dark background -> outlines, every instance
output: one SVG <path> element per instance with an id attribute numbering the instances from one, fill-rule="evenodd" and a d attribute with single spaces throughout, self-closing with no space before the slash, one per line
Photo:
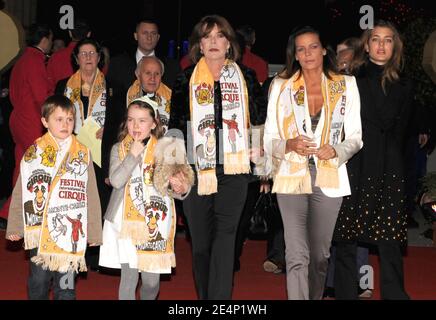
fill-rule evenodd
<path id="1" fill-rule="evenodd" d="M 319 29 L 333 47 L 341 40 L 347 37 L 360 35 L 359 21 L 362 15 L 358 12 L 361 5 L 368 4 L 373 6 L 376 19 L 383 18 L 396 22 L 401 31 L 414 16 L 428 16 L 433 14 L 432 1 L 414 0 L 357 1 L 349 0 L 312 0 L 292 1 L 280 0 L 252 1 L 224 0 L 220 1 L 176 0 L 151 0 L 93 1 L 77 0 L 73 1 L 49 0 L 39 0 L 37 8 L 37 21 L 50 23 L 55 32 L 55 36 L 69 40 L 67 32 L 59 29 L 60 7 L 65 4 L 72 5 L 76 16 L 81 16 L 91 23 L 94 36 L 110 49 L 112 56 L 134 45 L 133 33 L 136 21 L 141 17 L 152 17 L 159 23 L 161 37 L 157 50 L 160 56 L 167 54 L 169 40 L 175 40 L 181 47 L 181 42 L 188 38 L 195 23 L 205 14 L 219 14 L 227 18 L 234 28 L 247 23 L 256 29 L 257 41 L 252 51 L 266 58 L 269 63 L 283 63 L 288 36 L 293 28 L 300 25 L 311 25 Z"/>

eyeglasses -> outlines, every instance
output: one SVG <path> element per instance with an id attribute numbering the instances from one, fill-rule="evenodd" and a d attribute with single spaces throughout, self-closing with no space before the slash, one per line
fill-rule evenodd
<path id="1" fill-rule="evenodd" d="M 81 51 L 83 52 L 79 52 L 78 55 L 80 57 L 81 57 L 85 58 L 89 56 L 90 57 L 92 57 L 96 55 L 98 53 L 94 51 L 85 52 L 87 51 Z"/>

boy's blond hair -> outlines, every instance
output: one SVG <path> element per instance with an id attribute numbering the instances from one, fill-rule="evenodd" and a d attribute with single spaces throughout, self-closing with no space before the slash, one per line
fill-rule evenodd
<path id="1" fill-rule="evenodd" d="M 49 117 L 52 113 L 53 113 L 55 109 L 59 107 L 60 108 L 64 111 L 68 113 L 69 112 L 71 112 L 75 118 L 75 109 L 73 104 L 70 99 L 62 95 L 57 94 L 51 96 L 47 98 L 43 104 L 42 109 L 42 116 L 47 122 Z"/>

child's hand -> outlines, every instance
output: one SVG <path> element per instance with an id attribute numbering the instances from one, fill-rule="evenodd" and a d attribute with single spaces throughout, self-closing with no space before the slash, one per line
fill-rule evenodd
<path id="1" fill-rule="evenodd" d="M 188 191 L 189 187 L 186 181 L 186 179 L 182 172 L 180 172 L 169 178 L 169 182 L 173 191 L 178 194 L 184 194 Z"/>
<path id="2" fill-rule="evenodd" d="M 99 244 L 95 243 L 91 243 L 90 242 L 89 247 L 92 247 L 99 246 Z"/>
<path id="3" fill-rule="evenodd" d="M 132 138 L 134 138 L 134 141 L 131 146 L 130 152 L 136 157 L 142 152 L 145 146 L 144 145 L 140 139 L 139 138 L 139 134 Z"/>
<path id="4" fill-rule="evenodd" d="M 18 235 L 14 234 L 7 237 L 7 239 L 11 241 L 18 241 L 23 238 Z"/>

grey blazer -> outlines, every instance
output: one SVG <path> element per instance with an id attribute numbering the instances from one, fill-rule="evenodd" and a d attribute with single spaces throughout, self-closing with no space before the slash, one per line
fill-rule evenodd
<path id="1" fill-rule="evenodd" d="M 122 162 L 120 159 L 118 153 L 119 143 L 116 143 L 112 148 L 110 158 L 109 179 L 113 188 L 107 209 L 103 219 L 113 222 L 119 206 L 123 203 L 124 189 L 126 184 L 130 178 L 133 170 L 142 160 L 142 153 L 136 157 L 129 153 Z M 184 200 L 188 195 L 192 188 L 190 188 L 184 195 L 177 194 L 169 190 L 169 195 L 176 199 Z"/>

